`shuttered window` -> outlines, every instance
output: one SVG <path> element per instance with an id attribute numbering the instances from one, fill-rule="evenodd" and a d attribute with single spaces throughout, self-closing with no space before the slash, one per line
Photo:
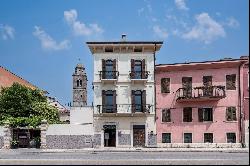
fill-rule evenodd
<path id="1" fill-rule="evenodd" d="M 185 107 L 183 110 L 183 122 L 192 122 L 192 107 Z"/>
<path id="2" fill-rule="evenodd" d="M 199 122 L 208 121 L 213 121 L 213 108 L 198 108 L 198 110 Z"/>
<path id="3" fill-rule="evenodd" d="M 171 143 L 171 133 L 162 133 L 162 143 Z"/>
<path id="4" fill-rule="evenodd" d="M 192 97 L 192 77 L 182 77 L 182 87 L 184 88 L 183 92 L 183 96 L 188 98 Z"/>
<path id="5" fill-rule="evenodd" d="M 102 107 L 103 113 L 115 113 L 117 108 L 116 105 L 116 92 L 115 90 L 111 91 L 113 90 L 106 90 L 108 91 L 103 90 L 102 93 Z"/>
<path id="6" fill-rule="evenodd" d="M 102 79 L 115 79 L 117 78 L 116 71 L 116 59 L 112 60 L 109 59 L 107 60 L 102 59 Z"/>
<path id="7" fill-rule="evenodd" d="M 171 113 L 170 109 L 163 109 L 162 112 L 162 122 L 171 122 Z"/>
<path id="8" fill-rule="evenodd" d="M 236 74 L 232 74 L 230 75 L 226 75 L 226 90 L 236 90 Z"/>
<path id="9" fill-rule="evenodd" d="M 146 112 L 146 90 L 132 90 L 131 93 L 131 99 L 132 101 L 131 100 L 132 106 L 132 112 Z"/>
<path id="10" fill-rule="evenodd" d="M 130 75 L 131 79 L 145 79 L 147 78 L 146 69 L 146 64 L 145 59 L 141 60 L 139 60 L 131 59 L 131 71 Z"/>
<path id="11" fill-rule="evenodd" d="M 236 107 L 227 107 L 226 112 L 226 120 L 229 121 L 236 121 L 237 120 L 236 116 L 237 118 L 236 113 Z"/>
<path id="12" fill-rule="evenodd" d="M 170 78 L 161 78 L 161 93 L 170 93 Z"/>

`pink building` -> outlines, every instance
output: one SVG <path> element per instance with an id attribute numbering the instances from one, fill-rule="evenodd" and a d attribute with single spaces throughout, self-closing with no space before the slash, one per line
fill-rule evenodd
<path id="1" fill-rule="evenodd" d="M 157 142 L 160 147 L 240 147 L 243 140 L 243 130 L 241 114 L 243 113 L 241 105 L 241 82 L 240 84 L 241 66 L 247 60 L 241 59 L 234 59 L 228 58 L 223 60 L 215 61 L 197 62 L 174 64 L 164 64 L 156 65 L 156 108 Z"/>
<path id="2" fill-rule="evenodd" d="M 242 97 L 242 101 L 243 117 L 243 138 L 245 143 L 248 148 L 249 144 L 249 56 L 242 56 L 241 59 L 243 59 L 247 60 L 242 66 L 241 75 L 242 87 L 242 94 L 241 92 Z"/>

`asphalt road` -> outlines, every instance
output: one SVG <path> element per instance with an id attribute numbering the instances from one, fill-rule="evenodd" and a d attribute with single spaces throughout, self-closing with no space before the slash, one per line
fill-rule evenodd
<path id="1" fill-rule="evenodd" d="M 236 153 L 214 152 L 57 152 L 59 153 L 51 152 L 25 152 L 19 151 L 17 152 L 0 152 L 0 165 L 15 165 L 13 164 L 22 165 L 41 164 L 45 165 L 49 164 L 58 165 L 56 164 L 65 165 L 75 164 L 74 165 L 80 164 L 89 165 L 87 164 L 96 165 L 102 165 L 100 164 L 109 165 L 128 165 L 132 164 L 143 165 L 199 165 L 249 165 L 249 153 Z"/>

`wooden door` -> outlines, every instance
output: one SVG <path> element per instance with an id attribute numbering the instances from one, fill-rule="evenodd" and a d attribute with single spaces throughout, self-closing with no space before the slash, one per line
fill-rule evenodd
<path id="1" fill-rule="evenodd" d="M 134 125 L 133 128 L 133 146 L 136 147 L 144 147 L 145 145 L 145 125 Z"/>

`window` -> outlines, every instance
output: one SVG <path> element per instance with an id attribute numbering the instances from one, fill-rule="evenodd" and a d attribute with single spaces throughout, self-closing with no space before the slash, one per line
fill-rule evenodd
<path id="1" fill-rule="evenodd" d="M 137 91 L 132 90 L 132 112 L 144 112 L 146 109 L 146 92 L 145 90 L 141 91 L 142 90 L 135 90 Z"/>
<path id="2" fill-rule="evenodd" d="M 236 74 L 231 74 L 233 75 L 226 75 L 226 90 L 236 90 Z"/>
<path id="3" fill-rule="evenodd" d="M 192 143 L 192 133 L 184 133 L 184 143 Z"/>
<path id="4" fill-rule="evenodd" d="M 236 134 L 234 133 L 227 133 L 227 143 L 236 143 Z"/>
<path id="5" fill-rule="evenodd" d="M 82 86 L 82 80 L 79 80 L 79 84 L 81 88 Z"/>
<path id="6" fill-rule="evenodd" d="M 116 59 L 112 60 L 108 59 L 109 60 L 104 60 L 103 58 L 102 63 L 102 79 L 116 79 L 117 75 L 116 77 Z"/>
<path id="7" fill-rule="evenodd" d="M 162 122 L 171 122 L 171 113 L 170 109 L 163 109 L 162 112 Z"/>
<path id="8" fill-rule="evenodd" d="M 229 121 L 236 121 L 237 120 L 236 115 L 236 107 L 227 107 L 226 112 L 226 120 Z"/>
<path id="9" fill-rule="evenodd" d="M 134 52 L 142 52 L 142 47 L 136 47 L 135 49 L 134 47 Z"/>
<path id="10" fill-rule="evenodd" d="M 161 81 L 161 93 L 170 93 L 170 78 L 162 78 Z"/>
<path id="11" fill-rule="evenodd" d="M 212 86 L 212 76 L 203 76 L 203 85 L 206 86 Z"/>
<path id="12" fill-rule="evenodd" d="M 116 91 L 114 90 L 115 91 L 110 90 L 104 91 L 103 89 L 102 94 L 103 110 L 106 113 L 111 113 L 116 111 Z"/>
<path id="13" fill-rule="evenodd" d="M 171 133 L 162 133 L 162 143 L 171 143 Z"/>
<path id="14" fill-rule="evenodd" d="M 212 80 L 212 76 L 203 76 L 203 85 L 204 87 L 203 92 L 203 96 L 213 96 Z"/>
<path id="15" fill-rule="evenodd" d="M 112 79 L 113 77 L 113 72 L 112 74 L 113 68 L 113 61 L 111 60 L 107 60 L 105 64 L 105 73 L 106 79 Z"/>
<path id="16" fill-rule="evenodd" d="M 135 79 L 141 79 L 142 77 L 142 61 L 138 60 L 136 60 L 135 63 L 134 69 L 135 75 Z"/>
<path id="17" fill-rule="evenodd" d="M 213 143 L 213 133 L 204 133 L 204 143 Z"/>
<path id="18" fill-rule="evenodd" d="M 147 77 L 145 70 L 145 59 L 141 60 L 137 60 L 131 59 L 131 76 L 130 74 L 131 79 L 146 79 Z"/>
<path id="19" fill-rule="evenodd" d="M 192 97 L 192 77 L 182 77 L 182 81 L 183 93 L 183 97 L 187 97 L 188 98 Z"/>
<path id="20" fill-rule="evenodd" d="M 142 112 L 142 92 L 141 91 L 137 91 L 133 94 L 135 94 L 135 111 L 138 112 Z"/>
<path id="21" fill-rule="evenodd" d="M 183 110 L 183 122 L 192 122 L 192 107 L 185 107 Z"/>
<path id="22" fill-rule="evenodd" d="M 111 47 L 105 47 L 105 52 L 113 52 L 113 48 Z"/>
<path id="23" fill-rule="evenodd" d="M 211 108 L 198 108 L 198 112 L 199 120 L 200 122 L 207 121 L 213 121 L 213 109 Z"/>

